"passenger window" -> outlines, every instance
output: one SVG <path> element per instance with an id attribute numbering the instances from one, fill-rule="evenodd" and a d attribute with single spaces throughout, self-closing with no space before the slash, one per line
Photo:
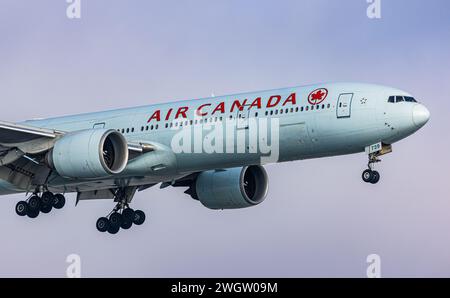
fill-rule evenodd
<path id="1" fill-rule="evenodd" d="M 309 110 L 309 106 L 306 106 L 305 110 L 308 111 Z"/>
<path id="2" fill-rule="evenodd" d="M 331 105 L 329 104 L 328 103 L 327 108 L 330 108 Z"/>

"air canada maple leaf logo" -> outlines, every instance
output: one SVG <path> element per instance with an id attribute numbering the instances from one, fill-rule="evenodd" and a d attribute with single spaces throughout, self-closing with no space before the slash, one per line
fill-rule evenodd
<path id="1" fill-rule="evenodd" d="M 319 104 L 325 100 L 328 94 L 328 90 L 324 88 L 320 88 L 311 92 L 308 97 L 308 102 L 313 105 L 315 105 Z"/>

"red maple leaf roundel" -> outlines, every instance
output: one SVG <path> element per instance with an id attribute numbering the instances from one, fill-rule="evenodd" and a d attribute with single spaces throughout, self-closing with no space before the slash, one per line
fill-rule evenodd
<path id="1" fill-rule="evenodd" d="M 308 97 L 308 102 L 313 105 L 319 104 L 325 100 L 328 94 L 328 90 L 324 88 L 320 88 L 311 92 Z"/>

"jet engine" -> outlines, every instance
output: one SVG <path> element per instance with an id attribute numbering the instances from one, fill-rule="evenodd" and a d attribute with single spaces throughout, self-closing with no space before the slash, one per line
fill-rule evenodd
<path id="1" fill-rule="evenodd" d="M 102 129 L 90 129 L 69 133 L 57 140 L 52 149 L 47 153 L 46 160 L 48 165 L 55 170 L 61 176 L 69 178 L 100 178 L 121 173 L 126 167 L 128 160 L 128 148 L 127 143 L 123 135 L 114 130 Z"/>
<path id="2" fill-rule="evenodd" d="M 268 191 L 268 179 L 267 174 L 264 168 L 260 166 L 249 166 L 247 167 L 235 168 L 220 170 L 207 171 L 200 173 L 187 191 L 193 197 L 197 199 L 206 207 L 212 209 L 231 209 L 244 208 L 254 206 L 264 201 Z"/>

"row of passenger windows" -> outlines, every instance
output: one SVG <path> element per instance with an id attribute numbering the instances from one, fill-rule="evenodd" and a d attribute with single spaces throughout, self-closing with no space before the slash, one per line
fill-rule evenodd
<path id="1" fill-rule="evenodd" d="M 390 96 L 388 100 L 389 103 L 408 102 L 417 102 L 413 97 L 403 96 Z"/>
<path id="2" fill-rule="evenodd" d="M 312 110 L 322 110 L 331 108 L 330 104 L 323 104 L 321 105 L 311 106 L 281 109 L 277 110 L 265 111 L 266 116 L 272 115 L 285 114 L 297 112 L 302 112 Z M 213 117 L 204 119 L 188 120 L 176 122 L 165 123 L 165 128 L 180 127 L 190 125 L 194 125 L 206 123 L 210 123 L 219 121 L 223 121 L 223 117 L 221 116 L 219 117 Z M 140 131 L 159 130 L 159 124 L 151 125 L 141 126 Z M 128 133 L 134 133 L 136 128 L 132 127 L 133 128 L 128 128 L 116 129 L 123 134 Z M 245 114 L 239 114 L 238 117 L 240 119 L 247 117 Z M 253 117 L 258 117 L 259 113 L 255 112 Z M 234 119 L 233 115 L 229 115 L 229 119 Z"/>

